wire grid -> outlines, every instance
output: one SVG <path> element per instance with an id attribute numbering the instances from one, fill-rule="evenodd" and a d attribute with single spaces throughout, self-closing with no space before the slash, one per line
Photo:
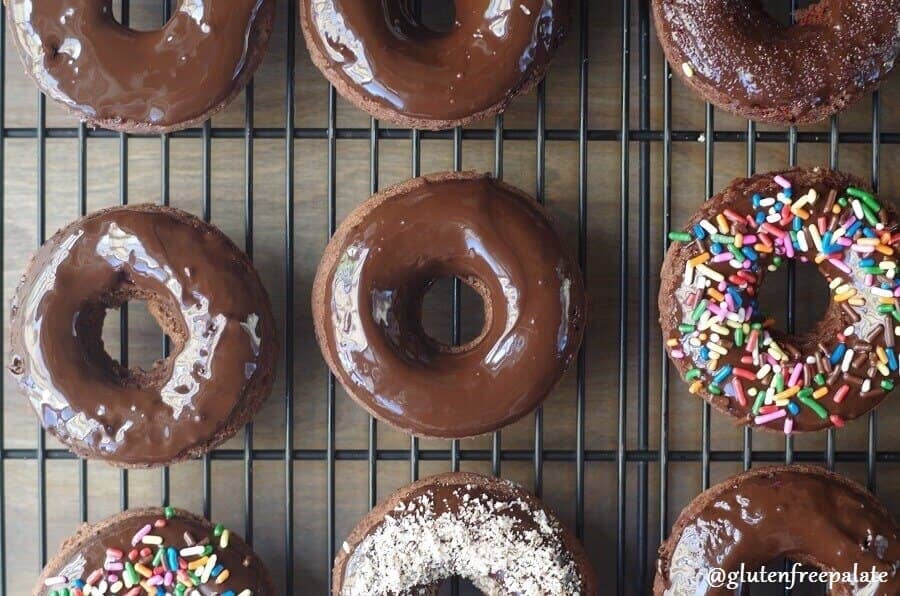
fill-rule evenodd
<path id="1" fill-rule="evenodd" d="M 216 449 L 202 459 L 203 514 L 211 515 L 211 460 L 243 461 L 243 535 L 253 542 L 253 465 L 260 460 L 284 462 L 285 564 L 283 582 L 288 593 L 302 593 L 294 579 L 294 463 L 301 460 L 326 462 L 328 553 L 335 553 L 335 461 L 366 461 L 368 466 L 368 505 L 375 506 L 379 461 L 408 461 L 410 480 L 418 478 L 421 461 L 447 461 L 457 471 L 462 460 L 489 461 L 494 474 L 500 475 L 503 461 L 531 461 L 536 495 L 545 492 L 543 465 L 550 460 L 575 463 L 575 531 L 583 539 L 585 531 L 585 462 L 616 463 L 617 524 L 615 581 L 604 578 L 605 591 L 647 593 L 652 572 L 648 549 L 651 494 L 650 464 L 658 463 L 658 536 L 665 537 L 669 530 L 669 465 L 673 462 L 699 462 L 703 488 L 709 487 L 711 462 L 740 462 L 747 469 L 755 462 L 823 462 L 831 470 L 837 461 L 865 463 L 869 488 L 875 489 L 877 462 L 900 462 L 900 451 L 876 450 L 877 414 L 869 414 L 866 451 L 836 451 L 833 431 L 828 431 L 826 451 L 795 451 L 792 438 L 786 438 L 783 451 L 753 451 L 751 430 L 744 428 L 742 450 L 712 450 L 710 436 L 710 407 L 703 406 L 700 450 L 669 449 L 669 366 L 663 347 L 651 344 L 651 305 L 657 288 L 651 286 L 651 246 L 666 248 L 672 208 L 673 145 L 704 138 L 706 196 L 714 195 L 714 149 L 716 142 L 745 143 L 747 175 L 755 171 L 757 143 L 788 143 L 790 165 L 796 164 L 798 142 L 828 143 L 831 167 L 838 166 L 838 143 L 871 144 L 871 180 L 877 191 L 881 144 L 900 144 L 900 132 L 881 131 L 879 93 L 871 97 L 871 133 L 839 132 L 835 117 L 828 133 L 788 131 L 762 132 L 750 121 L 745 130 L 716 131 L 713 106 L 705 105 L 705 127 L 703 131 L 673 129 L 671 72 L 668 63 L 662 69 L 664 118 L 662 130 L 651 128 L 650 2 L 620 0 L 621 126 L 617 129 L 591 129 L 588 120 L 588 21 L 596 2 L 581 0 L 578 4 L 579 25 L 569 43 L 577 43 L 580 60 L 578 83 L 579 122 L 577 129 L 547 129 L 544 83 L 538 86 L 535 129 L 506 129 L 501 114 L 492 129 L 429 132 L 383 127 L 373 118 L 368 128 L 337 128 L 336 90 L 329 86 L 326 128 L 295 127 L 295 50 L 298 39 L 296 2 L 287 0 L 287 35 L 283 129 L 254 126 L 254 84 L 247 86 L 244 128 L 212 128 L 212 124 L 159 137 L 162 153 L 160 176 L 162 203 L 169 204 L 170 141 L 173 137 L 202 139 L 202 218 L 211 219 L 211 142 L 218 138 L 243 139 L 245 151 L 244 176 L 244 246 L 252 258 L 254 242 L 254 144 L 257 139 L 282 139 L 285 152 L 284 320 L 292 325 L 298 305 L 294 291 L 295 142 L 300 139 L 327 140 L 327 221 L 329 236 L 336 228 L 337 140 L 343 139 L 369 140 L 369 191 L 379 189 L 379 140 L 408 139 L 411 144 L 410 176 L 420 175 L 422 139 L 453 140 L 453 168 L 462 169 L 462 140 L 478 140 L 494 144 L 494 175 L 503 178 L 504 140 L 534 141 L 536 148 L 536 197 L 543 202 L 546 182 L 546 145 L 548 141 L 578 142 L 578 220 L 577 255 L 584 272 L 587 266 L 588 144 L 599 141 L 620 143 L 620 238 L 628 238 L 633 146 L 638 145 L 638 305 L 637 388 L 629 387 L 629 272 L 632 243 L 618 243 L 618 314 L 617 440 L 615 449 L 587 449 L 585 439 L 587 354 L 582 348 L 576 361 L 576 449 L 544 449 L 543 410 L 535 411 L 532 449 L 503 449 L 500 431 L 493 434 L 489 449 L 462 449 L 458 440 L 450 442 L 448 449 L 422 449 L 413 437 L 407 450 L 377 448 L 378 423 L 369 417 L 367 449 L 337 449 L 335 445 L 335 379 L 329 374 L 326 387 L 328 441 L 324 449 L 297 449 L 294 445 L 294 334 L 288 329 L 283 342 L 284 394 L 273 398 L 282 400 L 286 424 L 283 449 L 254 449 L 252 423 L 245 434 L 243 449 Z M 37 155 L 37 245 L 46 238 L 46 140 L 57 138 L 77 138 L 79 214 L 87 213 L 87 139 L 118 138 L 120 204 L 128 204 L 128 150 L 132 135 L 84 127 L 48 128 L 45 96 L 37 94 L 37 127 L 5 127 L 5 75 L 6 21 L 0 27 L 0 172 L 5 172 L 6 139 L 36 139 Z M 3 441 L 3 411 L 0 406 L 0 461 L 29 460 L 37 463 L 38 528 L 36 546 L 43 564 L 47 559 L 47 461 L 76 459 L 66 449 L 47 449 L 45 433 L 39 430 L 36 449 L 7 449 Z M 663 235 L 651 237 L 651 145 L 662 143 Z M 633 112 L 632 63 L 633 7 L 637 7 L 638 70 L 638 128 L 631 127 Z M 637 580 L 626 580 L 627 515 L 636 518 Z M 7 593 L 6 513 L 0 511 L 0 596 Z M 78 460 L 79 508 L 82 521 L 88 518 L 87 464 Z M 659 448 L 650 448 L 650 399 L 660 399 Z M 460 285 L 457 279 L 452 288 L 452 340 L 460 340 Z M 659 350 L 662 371 L 659 395 L 651 395 L 651 351 Z M 633 513 L 627 500 L 626 465 L 636 464 L 637 497 Z M 626 440 L 629 402 L 636 403 L 637 447 L 629 449 Z M 128 366 L 127 308 L 121 310 L 120 362 Z M 790 274 L 787 294 L 788 330 L 795 328 L 795 284 Z M 129 506 L 128 471 L 119 471 L 119 499 L 122 510 Z M 170 492 L 169 468 L 162 469 L 160 503 L 168 504 Z M 0 466 L 0 508 L 6 503 L 5 465 Z M 129 2 L 123 0 L 121 21 L 128 24 Z M 161 0 L 166 19 L 171 15 L 170 2 Z M 4 200 L 5 185 L 0 183 L 0 201 Z M 460 586 L 454 581 L 450 591 L 457 593 Z"/>

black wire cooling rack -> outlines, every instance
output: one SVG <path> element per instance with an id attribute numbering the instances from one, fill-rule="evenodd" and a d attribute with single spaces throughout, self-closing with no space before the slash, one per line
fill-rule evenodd
<path id="1" fill-rule="evenodd" d="M 620 127 L 592 129 L 588 120 L 590 13 L 605 10 L 601 2 L 578 2 L 576 26 L 567 43 L 577 45 L 579 57 L 577 88 L 578 128 L 547 128 L 546 88 L 538 87 L 535 128 L 507 128 L 501 115 L 492 129 L 461 129 L 433 132 L 382 127 L 373 119 L 368 127 L 338 128 L 335 89 L 327 91 L 327 127 L 296 128 L 295 51 L 303 39 L 298 31 L 296 2 L 287 2 L 283 129 L 254 126 L 254 85 L 246 89 L 244 127 L 202 127 L 161 136 L 160 190 L 163 204 L 170 199 L 170 140 L 184 138 L 201 139 L 202 217 L 210 219 L 212 211 L 212 140 L 242 138 L 245 152 L 243 197 L 244 245 L 252 257 L 254 242 L 254 143 L 263 138 L 284 142 L 284 320 L 292 326 L 297 310 L 305 307 L 305 296 L 295 296 L 295 145 L 298 140 L 323 139 L 327 153 L 327 224 L 329 235 L 335 231 L 338 139 L 369 140 L 369 191 L 379 189 L 379 141 L 392 138 L 411 142 L 411 177 L 420 174 L 422 140 L 439 139 L 453 142 L 453 167 L 461 169 L 463 140 L 494 144 L 494 175 L 503 177 L 504 141 L 529 141 L 536 145 L 534 194 L 543 201 L 548 175 L 545 156 L 548 142 L 577 143 L 577 255 L 582 268 L 588 269 L 588 197 L 589 145 L 599 142 L 619 145 L 619 179 L 608 183 L 616 191 L 605 200 L 619 201 L 619 238 L 629 238 L 634 195 L 637 199 L 637 241 L 618 243 L 618 268 L 618 376 L 609 392 L 617 437 L 614 449 L 586 448 L 586 373 L 592 357 L 582 350 L 576 362 L 575 449 L 544 449 L 544 413 L 539 409 L 533 417 L 533 448 L 504 449 L 500 432 L 493 434 L 489 449 L 463 449 L 457 440 L 444 449 L 424 449 L 412 438 L 408 449 L 380 449 L 377 441 L 378 423 L 369 419 L 367 449 L 337 449 L 335 441 L 335 382 L 329 375 L 323 395 L 301 397 L 326 400 L 327 443 L 320 448 L 295 448 L 295 392 L 294 354 L 294 333 L 283 334 L 284 393 L 270 397 L 283 403 L 285 423 L 283 449 L 255 449 L 252 431 L 245 433 L 243 448 L 216 449 L 202 460 L 203 514 L 211 515 L 212 460 L 243 462 L 243 534 L 252 542 L 254 525 L 254 463 L 264 461 L 283 463 L 285 568 L 276 571 L 288 594 L 306 593 L 297 583 L 292 563 L 298 538 L 294 522 L 297 479 L 294 462 L 313 461 L 325 463 L 327 553 L 334 553 L 342 538 L 335 533 L 335 463 L 342 460 L 367 462 L 369 507 L 376 503 L 379 462 L 408 461 L 410 479 L 418 478 L 421 461 L 443 461 L 456 471 L 462 461 L 487 461 L 496 475 L 505 461 L 527 461 L 533 466 L 533 491 L 540 495 L 555 488 L 544 481 L 544 462 L 566 462 L 574 467 L 574 526 L 579 538 L 585 536 L 585 507 L 601 506 L 586 502 L 585 465 L 593 461 L 615 465 L 616 529 L 604 551 L 615 560 L 615 576 L 601 577 L 605 593 L 647 593 L 652 578 L 655 537 L 667 535 L 672 521 L 670 462 L 694 462 L 700 466 L 702 487 L 709 487 L 712 462 L 736 462 L 746 468 L 758 462 L 820 462 L 832 469 L 837 461 L 864 464 L 869 488 L 876 486 L 878 464 L 900 462 L 900 452 L 876 449 L 877 414 L 869 415 L 865 450 L 837 451 L 833 431 L 829 431 L 825 450 L 795 450 L 793 439 L 786 439 L 783 450 L 754 450 L 750 429 L 743 430 L 743 449 L 716 450 L 711 447 L 710 408 L 702 407 L 700 449 L 670 449 L 669 367 L 661 344 L 652 343 L 654 294 L 651 251 L 666 248 L 673 197 L 673 147 L 703 139 L 705 196 L 714 195 L 714 163 L 716 143 L 744 144 L 747 174 L 755 172 L 758 143 L 787 143 L 789 164 L 796 164 L 798 143 L 827 144 L 832 166 L 836 166 L 841 143 L 871 146 L 871 181 L 877 189 L 882 147 L 900 144 L 900 133 L 880 130 L 881 104 L 878 92 L 871 99 L 871 129 L 866 132 L 840 132 L 836 117 L 827 132 L 759 131 L 751 121 L 744 130 L 715 130 L 713 108 L 706 104 L 703 130 L 674 130 L 670 66 L 651 73 L 651 30 L 649 1 L 618 0 L 620 45 L 620 75 Z M 79 214 L 88 210 L 88 139 L 118 139 L 120 203 L 128 204 L 129 141 L 134 135 L 78 127 L 48 128 L 46 99 L 37 94 L 37 127 L 6 127 L 6 66 L 19 67 L 12 56 L 0 55 L 0 171 L 8 174 L 6 148 L 10 139 L 34 139 L 36 148 L 36 234 L 39 245 L 47 235 L 47 139 L 75 140 Z M 23 531 L 4 512 L 13 487 L 6 484 L 7 463 L 14 460 L 27 460 L 37 465 L 37 523 L 35 544 L 41 563 L 47 559 L 48 461 L 76 459 L 66 450 L 47 447 L 45 434 L 38 431 L 37 448 L 7 448 L 0 434 L 0 507 L 0 595 L 8 594 L 8 533 Z M 662 230 L 651 229 L 651 180 L 661 174 Z M 82 521 L 88 518 L 87 463 L 78 460 L 78 502 Z M 460 339 L 460 285 L 452 287 L 452 339 Z M 128 342 L 127 309 L 121 310 L 121 361 L 127 366 Z M 658 446 L 651 447 L 651 400 L 659 400 Z M 796 283 L 788 277 L 788 330 L 794 327 Z M 119 506 L 129 507 L 128 471 L 119 474 Z M 651 100 L 663 102 L 663 128 L 651 127 Z M 161 503 L 170 501 L 169 468 L 161 470 Z M 637 312 L 628 313 L 633 291 L 628 278 L 638 277 Z M 637 346 L 629 345 L 629 321 L 637 318 Z M 662 98 L 654 94 L 650 75 L 662 76 Z M 661 147 L 661 169 L 651 167 L 651 151 Z M 0 199 L 7 211 L 15 206 L 6 204 L 7 177 L 0 186 Z M 0 53 L 8 47 L 6 25 L 0 27 Z M 636 444 L 630 445 L 628 421 L 636 422 Z M 122 4 L 121 21 L 129 23 L 128 0 Z M 658 394 L 650 384 L 651 373 L 660 375 Z M 162 0 L 166 17 L 171 13 L 170 2 Z M 10 400 L 8 383 L 1 396 Z M 658 518 L 658 529 L 651 528 L 651 519 Z M 5 429 L 0 406 L 0 433 Z M 631 258 L 637 250 L 637 271 Z M 636 362 L 636 376 L 628 369 Z M 659 475 L 651 479 L 651 465 Z"/>

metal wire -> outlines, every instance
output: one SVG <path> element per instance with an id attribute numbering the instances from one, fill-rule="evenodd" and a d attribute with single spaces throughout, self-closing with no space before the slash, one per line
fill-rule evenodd
<path id="1" fill-rule="evenodd" d="M 547 93 L 543 83 L 537 88 L 535 128 L 508 128 L 499 115 L 491 128 L 422 131 L 382 126 L 373 118 L 368 127 L 337 127 L 337 92 L 329 86 L 325 127 L 295 127 L 297 25 L 296 2 L 287 2 L 284 127 L 256 127 L 254 121 L 254 86 L 247 86 L 243 127 L 203 126 L 159 136 L 161 203 L 170 204 L 170 140 L 195 138 L 201 142 L 202 218 L 213 219 L 212 144 L 215 139 L 242 139 L 244 150 L 244 248 L 252 258 L 254 250 L 254 154 L 256 139 L 282 140 L 285 153 L 284 318 L 283 365 L 285 433 L 283 448 L 255 449 L 252 423 L 246 426 L 242 447 L 216 449 L 202 459 L 203 512 L 210 515 L 214 462 L 243 462 L 243 535 L 252 542 L 254 526 L 254 465 L 259 461 L 282 462 L 284 475 L 285 521 L 283 583 L 287 593 L 295 593 L 294 563 L 295 465 L 299 462 L 325 462 L 327 499 L 327 549 L 330 557 L 336 550 L 336 467 L 338 462 L 367 462 L 368 479 L 367 505 L 376 505 L 380 461 L 408 462 L 410 479 L 418 478 L 421 461 L 440 461 L 457 471 L 463 462 L 489 462 L 494 475 L 501 474 L 503 462 L 531 463 L 537 495 L 552 489 L 543 476 L 546 462 L 565 462 L 575 466 L 575 533 L 585 537 L 586 513 L 585 476 L 589 463 L 616 463 L 616 593 L 646 593 L 653 571 L 649 557 L 656 535 L 650 528 L 650 468 L 658 463 L 658 536 L 664 539 L 670 528 L 670 464 L 684 461 L 701 466 L 701 488 L 709 487 L 714 462 L 754 463 L 790 461 L 824 463 L 829 469 L 840 463 L 865 464 L 869 487 L 875 489 L 878 463 L 900 464 L 900 451 L 877 451 L 877 416 L 869 415 L 866 449 L 838 451 L 835 433 L 828 430 L 825 450 L 796 450 L 789 438 L 783 450 L 753 450 L 751 430 L 745 428 L 741 449 L 725 450 L 712 448 L 709 405 L 702 406 L 699 450 L 669 448 L 669 364 L 663 349 L 652 344 L 653 246 L 667 247 L 673 200 L 673 151 L 681 144 L 703 140 L 705 153 L 704 184 L 707 197 L 715 193 L 715 143 L 745 144 L 747 175 L 755 173 L 758 145 L 787 144 L 790 164 L 797 163 L 799 144 L 828 144 L 830 166 L 838 167 L 839 145 L 871 146 L 871 183 L 878 190 L 881 145 L 900 145 L 900 131 L 882 131 L 880 94 L 871 97 L 871 131 L 840 131 L 835 116 L 828 131 L 760 130 L 750 121 L 744 130 L 715 130 L 715 108 L 706 104 L 703 130 L 673 128 L 671 68 L 662 66 L 662 128 L 654 128 L 651 59 L 653 45 L 648 2 L 620 1 L 620 127 L 591 129 L 589 119 L 590 0 L 581 0 L 578 10 L 578 128 L 547 128 Z M 583 347 L 576 362 L 576 438 L 574 449 L 545 449 L 543 409 L 535 413 L 531 448 L 504 449 L 500 431 L 493 434 L 489 448 L 463 448 L 459 441 L 448 442 L 446 448 L 422 449 L 414 438 L 407 449 L 381 449 L 378 445 L 378 422 L 369 416 L 367 444 L 361 449 L 338 448 L 335 441 L 335 378 L 329 374 L 325 386 L 327 443 L 320 449 L 294 447 L 294 327 L 296 302 L 294 290 L 295 142 L 301 138 L 327 141 L 327 230 L 330 237 L 336 226 L 338 140 L 353 139 L 369 142 L 369 192 L 378 191 L 381 140 L 409 140 L 411 153 L 410 174 L 420 175 L 422 140 L 441 139 L 452 143 L 454 170 L 462 170 L 464 142 L 494 143 L 493 175 L 503 178 L 505 141 L 535 142 L 535 195 L 543 202 L 547 183 L 547 142 L 560 141 L 578 143 L 578 198 L 577 257 L 585 275 L 588 267 L 589 154 L 600 143 L 618 143 L 620 156 L 618 232 L 624 240 L 630 233 L 632 149 L 636 149 L 638 220 L 637 254 L 630 254 L 630 242 L 620 242 L 618 261 L 618 324 L 617 437 L 614 449 L 588 449 L 586 412 L 588 359 Z M 5 73 L 6 19 L 0 23 L 0 176 L 5 170 L 7 140 L 33 139 L 36 152 L 36 237 L 39 245 L 45 240 L 47 227 L 47 141 L 53 139 L 75 139 L 77 150 L 77 212 L 87 213 L 88 146 L 93 138 L 118 140 L 120 204 L 129 203 L 129 140 L 149 136 L 76 126 L 48 128 L 46 99 L 38 94 L 35 127 L 7 127 Z M 79 518 L 88 519 L 88 466 L 65 449 L 46 447 L 46 434 L 39 428 L 35 448 L 7 448 L 4 442 L 3 405 L 0 401 L 0 596 L 7 594 L 6 464 L 11 461 L 35 462 L 38 480 L 37 550 L 42 564 L 47 560 L 47 464 L 52 461 L 75 461 L 78 469 Z M 652 237 L 653 146 L 662 146 L 662 236 Z M 659 445 L 652 447 L 650 433 L 652 354 L 660 357 Z M 461 285 L 456 279 L 451 288 L 451 341 L 461 341 Z M 127 307 L 121 308 L 120 362 L 128 366 Z M 637 256 L 637 312 L 630 312 L 630 259 Z M 794 326 L 795 283 L 790 272 L 787 297 L 788 327 Z M 160 502 L 167 505 L 170 497 L 169 468 L 164 468 L 160 478 Z M 129 477 L 123 470 L 119 479 L 121 508 L 129 505 Z M 636 386 L 630 389 L 628 366 L 633 348 L 637 355 Z M 634 521 L 634 578 L 627 580 L 632 542 L 626 531 Z M 637 33 L 637 85 L 632 85 L 632 36 Z M 638 345 L 629 345 L 629 316 L 636 316 Z M 634 445 L 629 443 L 629 406 L 633 404 Z M 627 490 L 626 476 L 634 470 L 635 489 Z M 123 0 L 121 20 L 128 24 L 128 0 Z M 164 18 L 171 16 L 170 2 L 162 0 Z M 630 123 L 636 100 L 637 128 Z M 0 183 L 0 204 L 5 200 L 5 185 Z M 168 342 L 164 341 L 161 353 L 168 354 Z M 0 374 L 0 400 L 5 381 Z M 631 493 L 637 498 L 626 508 Z M 636 30 L 631 21 L 636 8 Z M 5 231 L 0 217 L 0 237 Z"/>

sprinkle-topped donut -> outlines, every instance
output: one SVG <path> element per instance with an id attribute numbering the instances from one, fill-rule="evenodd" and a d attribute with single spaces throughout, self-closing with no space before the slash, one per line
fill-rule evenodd
<path id="1" fill-rule="evenodd" d="M 413 14 L 409 0 L 360 1 L 356 0 L 300 0 L 301 24 L 312 60 L 342 95 L 373 116 L 401 125 L 427 129 L 449 128 L 500 113 L 515 96 L 531 89 L 541 80 L 557 47 L 564 37 L 570 20 L 571 0 L 518 0 L 514 2 L 499 2 L 487 0 L 455 0 L 453 22 L 448 31 L 434 31 Z"/>
<path id="2" fill-rule="evenodd" d="M 816 122 L 844 109 L 877 87 L 893 68 L 900 46 L 900 4 L 895 0 L 821 0 L 795 14 L 795 24 L 784 27 L 767 14 L 759 0 L 653 0 L 656 30 L 669 63 L 684 82 L 705 99 L 721 108 L 754 120 L 787 124 Z"/>
<path id="3" fill-rule="evenodd" d="M 11 305 L 9 370 L 44 427 L 81 457 L 103 459 L 116 465 L 140 467 L 171 463 L 199 455 L 236 433 L 259 409 L 272 388 L 277 350 L 275 327 L 267 294 L 249 259 L 220 230 L 183 211 L 155 205 L 137 205 L 100 210 L 68 224 L 38 249 L 19 282 Z M 171 341 L 171 353 L 148 370 L 125 367 L 105 352 L 102 331 L 107 311 L 131 300 L 142 300 Z"/>
<path id="4" fill-rule="evenodd" d="M 114 594 L 121 596 L 208 596 L 274 596 L 276 591 L 266 565 L 241 538 L 220 524 L 214 525 L 202 517 L 171 507 L 128 510 L 92 525 L 84 525 L 66 541 L 45 568 L 33 592 L 33 596 L 86 596 Z"/>
<path id="5" fill-rule="evenodd" d="M 791 432 L 836 427 L 869 411 L 884 399 L 898 381 L 897 338 L 900 320 L 896 249 L 900 242 L 894 208 L 876 197 L 859 178 L 829 169 L 797 169 L 736 180 L 692 217 L 684 231 L 669 234 L 673 242 L 664 261 L 659 302 L 661 324 L 669 355 L 694 392 L 718 409 L 754 426 Z M 826 314 L 809 334 L 797 336 L 783 332 L 758 308 L 757 295 L 766 274 L 783 266 L 790 259 L 814 263 L 827 281 L 831 300 Z"/>
<path id="6" fill-rule="evenodd" d="M 456 576 L 467 579 L 486 594 L 497 595 L 594 596 L 599 593 L 594 572 L 580 543 L 544 504 L 513 482 L 470 473 L 447 473 L 416 482 L 399 490 L 382 502 L 361 521 L 343 544 L 334 564 L 333 596 L 387 596 L 399 594 L 437 594 L 444 581 Z"/>
<path id="7" fill-rule="evenodd" d="M 739 592 L 721 572 L 736 574 L 758 570 L 763 565 L 771 566 L 782 556 L 830 575 L 817 577 L 832 596 L 894 596 L 900 592 L 900 530 L 888 511 L 870 492 L 852 480 L 815 466 L 795 465 L 756 468 L 721 482 L 696 497 L 678 517 L 670 537 L 660 547 L 653 596 L 694 596 L 731 595 Z M 764 587 L 761 583 L 750 586 L 752 592 Z"/>
<path id="8" fill-rule="evenodd" d="M 43 92 L 90 125 L 124 131 L 147 132 L 167 132 L 198 124 L 223 108 L 240 92 L 249 81 L 265 54 L 274 16 L 275 0 L 180 0 L 169 21 L 158 30 L 138 31 L 124 26 L 115 19 L 111 0 L 5 0 L 12 37 L 27 71 Z"/>
<path id="9" fill-rule="evenodd" d="M 351 396 L 374 416 L 417 436 L 460 438 L 491 432 L 522 417 L 538 406 L 554 388 L 579 349 L 584 328 L 585 298 L 580 270 L 540 204 L 521 191 L 485 175 L 465 172 L 436 174 L 410 180 L 374 195 L 347 216 L 326 248 L 313 285 L 312 307 L 317 339 L 327 363 Z M 474 289 L 484 301 L 484 326 L 476 339 L 459 346 L 444 345 L 424 332 L 421 318 L 424 295 L 436 280 L 453 275 Z"/>

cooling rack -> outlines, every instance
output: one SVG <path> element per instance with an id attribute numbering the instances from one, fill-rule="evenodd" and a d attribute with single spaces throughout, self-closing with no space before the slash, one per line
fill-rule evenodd
<path id="1" fill-rule="evenodd" d="M 711 483 L 752 465 L 790 461 L 820 463 L 868 483 L 895 513 L 900 502 L 900 483 L 893 472 L 900 459 L 893 402 L 840 432 L 794 439 L 733 428 L 688 394 L 667 363 L 655 320 L 658 273 L 669 231 L 733 177 L 795 164 L 840 166 L 866 177 L 888 197 L 900 189 L 896 77 L 852 110 L 819 127 L 781 129 L 739 120 L 699 101 L 673 79 L 653 36 L 648 1 L 581 0 L 571 33 L 544 85 L 514 103 L 506 115 L 470 128 L 433 132 L 395 128 L 370 119 L 342 101 L 308 62 L 293 1 L 282 0 L 267 61 L 241 99 L 203 127 L 152 137 L 89 129 L 60 114 L 25 80 L 4 26 L 0 28 L 0 198 L 3 205 L 4 304 L 8 301 L 28 254 L 64 222 L 103 205 L 153 200 L 186 208 L 224 228 L 255 259 L 274 301 L 283 330 L 280 377 L 263 413 L 242 435 L 195 462 L 151 472 L 120 471 L 78 460 L 41 430 L 7 378 L 0 393 L 0 594 L 27 593 L 41 565 L 76 524 L 131 506 L 175 503 L 226 521 L 255 544 L 286 594 L 327 593 L 332 555 L 356 520 L 391 490 L 422 475 L 463 468 L 515 478 L 549 502 L 585 542 L 606 593 L 646 594 L 653 578 L 655 549 L 683 504 Z M 360 413 L 327 373 L 311 338 L 308 291 L 321 250 L 343 214 L 378 188 L 430 170 L 483 169 L 527 189 L 551 209 L 568 237 L 588 280 L 591 324 L 583 350 L 559 389 L 534 416 L 489 437 L 463 441 L 419 441 L 401 435 Z M 108 349 L 126 366 L 138 356 L 162 356 L 168 347 L 134 305 L 121 310 L 107 337 Z M 790 331 L 814 318 L 818 297 L 807 273 L 792 267 L 776 287 L 776 303 Z M 445 322 L 446 341 L 459 341 L 474 324 L 472 299 L 458 282 L 443 285 L 433 318 Z M 167 0 L 117 0 L 115 10 L 122 23 L 151 26 L 173 10 Z M 798 2 L 778 0 L 767 5 L 787 15 Z M 471 587 L 454 581 L 446 591 L 471 594 Z"/>

